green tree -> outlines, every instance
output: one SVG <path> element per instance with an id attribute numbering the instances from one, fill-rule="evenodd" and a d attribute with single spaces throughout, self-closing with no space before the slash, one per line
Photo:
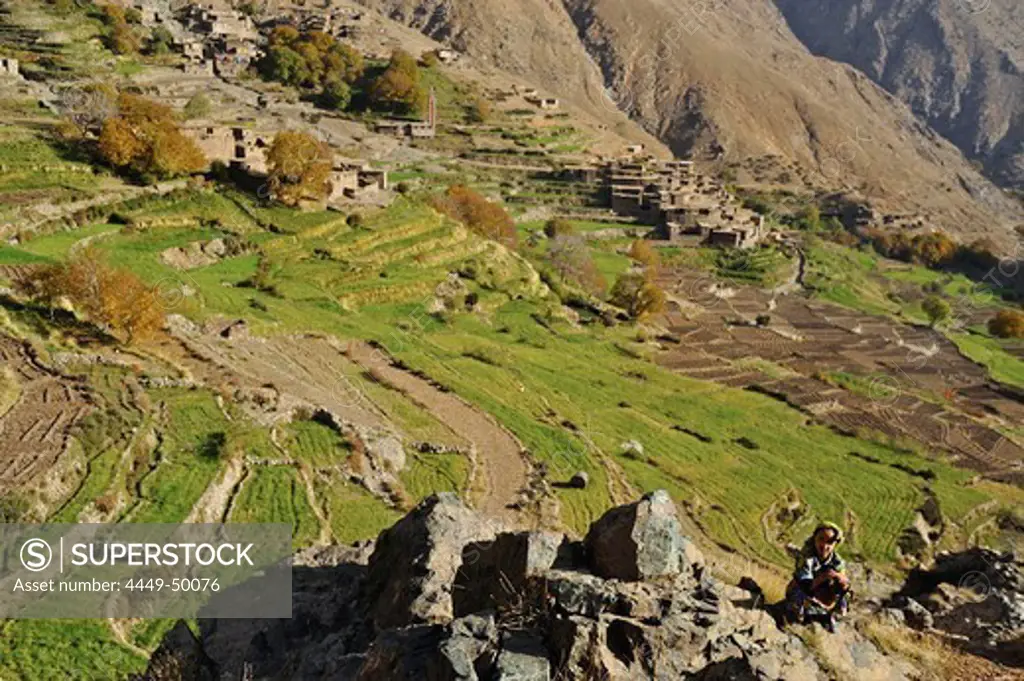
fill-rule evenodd
<path id="1" fill-rule="evenodd" d="M 426 94 L 420 83 L 420 72 L 415 60 L 406 52 L 397 49 L 393 54 L 388 67 L 371 85 L 369 93 L 371 102 L 376 108 L 410 114 L 421 113 L 425 105 Z"/>
<path id="2" fill-rule="evenodd" d="M 816 205 L 812 204 L 808 204 L 797 213 L 795 219 L 795 223 L 798 228 L 803 230 L 816 231 L 820 229 L 821 225 L 820 211 Z"/>
<path id="3" fill-rule="evenodd" d="M 312 42 L 300 42 L 294 49 L 302 58 L 305 64 L 305 78 L 298 84 L 314 87 L 319 85 L 324 76 L 325 68 L 324 70 L 323 55 L 318 46 Z"/>
<path id="4" fill-rule="evenodd" d="M 610 293 L 610 302 L 614 305 L 623 309 L 634 319 L 642 319 L 648 316 L 659 313 L 664 309 L 666 298 L 664 293 L 656 283 L 640 272 L 627 272 L 619 276 Z"/>
<path id="5" fill-rule="evenodd" d="M 324 76 L 325 80 L 339 78 L 349 85 L 353 85 L 364 75 L 365 65 L 362 54 L 353 48 L 342 43 L 335 43 L 326 52 L 323 57 L 325 72 Z"/>
<path id="6" fill-rule="evenodd" d="M 157 55 L 164 55 L 170 53 L 174 40 L 173 36 L 168 29 L 162 26 L 158 26 L 152 30 L 147 47 L 148 54 Z"/>
<path id="7" fill-rule="evenodd" d="M 347 109 L 351 101 L 352 96 L 351 89 L 343 80 L 338 79 L 327 82 L 324 87 L 320 100 L 322 105 L 327 108 L 341 111 Z"/>
<path id="8" fill-rule="evenodd" d="M 922 304 L 922 309 L 928 317 L 932 327 L 948 318 L 951 312 L 951 307 L 942 297 L 934 295 L 926 298 Z"/>
<path id="9" fill-rule="evenodd" d="M 268 79 L 280 82 L 287 85 L 297 86 L 309 79 L 309 70 L 303 56 L 291 48 L 284 45 L 273 45 L 267 52 L 258 67 L 262 74 Z"/>

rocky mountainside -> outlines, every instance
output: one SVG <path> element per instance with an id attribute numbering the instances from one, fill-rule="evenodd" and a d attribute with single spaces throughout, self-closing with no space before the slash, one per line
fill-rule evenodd
<path id="1" fill-rule="evenodd" d="M 487 0 L 453 3 L 444 0 L 359 0 L 365 4 L 477 58 L 514 72 L 554 93 L 612 117 L 619 107 L 682 156 L 742 164 L 740 179 L 842 189 L 874 200 L 883 211 L 925 214 L 932 223 L 971 239 L 988 235 L 1008 249 L 1013 242 L 1012 226 L 1021 216 L 1019 207 L 978 173 L 953 145 L 917 120 L 908 108 L 855 68 L 812 55 L 793 34 L 780 11 L 767 0 L 732 0 L 681 6 L 668 0 L 639 0 L 627 4 L 610 0 L 565 0 L 561 3 L 519 0 L 512 4 Z"/>
<path id="2" fill-rule="evenodd" d="M 309 549 L 299 555 L 294 573 L 294 611 L 291 620 L 201 620 L 198 637 L 181 621 L 153 656 L 144 680 L 282 679 L 482 681 L 689 679 L 741 679 L 815 681 L 836 678 L 895 680 L 922 677 L 914 662 L 888 654 L 855 626 L 843 624 L 837 634 L 826 634 L 819 625 L 781 630 L 762 604 L 755 584 L 750 591 L 722 584 L 710 575 L 700 551 L 681 532 L 674 504 L 665 491 L 655 491 L 635 503 L 611 509 L 591 527 L 582 543 L 554 533 L 505 531 L 448 494 L 431 496 L 371 544 Z M 942 619 L 937 602 L 919 603 L 941 583 L 961 578 L 964 570 L 976 570 L 995 555 L 975 552 L 967 561 L 946 560 L 938 573 L 920 572 L 886 609 L 876 608 L 891 631 L 906 630 L 905 622 L 929 628 Z M 1020 572 L 1006 561 L 988 573 L 972 571 L 991 588 L 995 612 L 971 611 L 973 628 L 985 633 L 985 622 L 999 618 L 1000 606 L 1020 600 Z M 1008 633 L 1011 638 L 1021 630 L 1018 611 Z M 972 678 L 981 678 L 972 666 L 964 671 Z"/>
<path id="3" fill-rule="evenodd" d="M 1016 0 L 902 0 L 898 2 L 877 2 L 873 0 L 775 0 L 794 33 L 812 52 L 853 65 L 907 104 L 915 114 L 959 147 L 969 158 L 981 160 L 989 176 L 1002 183 L 1024 186 L 1024 7 Z"/>

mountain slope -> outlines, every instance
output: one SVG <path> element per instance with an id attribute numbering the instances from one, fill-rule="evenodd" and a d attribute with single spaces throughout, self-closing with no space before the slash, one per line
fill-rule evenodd
<path id="1" fill-rule="evenodd" d="M 870 0 L 775 0 L 795 34 L 815 53 L 853 65 L 910 106 L 915 113 L 960 148 L 970 158 L 981 160 L 989 176 L 1004 184 L 1024 186 L 1024 41 L 1020 37 L 1024 24 L 1024 9 L 1017 0 L 903 0 L 883 4 Z"/>
<path id="2" fill-rule="evenodd" d="M 638 0 L 627 4 L 610 0 L 563 0 L 562 5 L 536 0 L 472 0 L 456 5 L 446 0 L 360 0 L 368 5 L 474 56 L 510 70 L 566 98 L 601 112 L 619 106 L 680 155 L 737 162 L 768 156 L 778 175 L 807 173 L 810 184 L 859 193 L 876 201 L 883 211 L 917 212 L 968 240 L 987 235 L 1008 249 L 1013 244 L 1012 223 L 1020 217 L 1019 208 L 973 169 L 957 149 L 915 119 L 901 103 L 855 69 L 813 56 L 791 32 L 778 9 L 767 0 L 728 0 L 712 5 L 681 6 L 668 0 Z M 615 103 L 603 95 L 605 84 Z"/>

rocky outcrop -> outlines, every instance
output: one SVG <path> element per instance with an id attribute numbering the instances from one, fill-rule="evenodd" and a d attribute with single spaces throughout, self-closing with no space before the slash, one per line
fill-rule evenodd
<path id="1" fill-rule="evenodd" d="M 970 651 L 1012 666 L 1024 666 L 1024 564 L 1011 553 L 1001 553 L 978 547 L 963 552 L 939 554 L 932 568 L 912 570 L 902 589 L 885 603 L 891 609 L 900 611 L 907 624 L 918 629 L 937 629 L 958 640 Z"/>
<path id="2" fill-rule="evenodd" d="M 604 578 L 628 581 L 648 580 L 676 576 L 689 567 L 684 554 L 684 544 L 689 542 L 682 534 L 673 503 L 666 492 L 658 491 L 646 496 L 639 502 L 611 510 L 592 526 L 584 541 L 591 568 L 596 575 Z"/>
<path id="3" fill-rule="evenodd" d="M 450 622 L 453 618 L 452 592 L 457 573 L 461 566 L 464 547 L 473 542 L 493 539 L 493 530 L 484 523 L 453 494 L 443 493 L 429 498 L 379 537 L 376 549 L 368 561 L 369 575 L 363 592 L 369 616 L 378 630 L 411 625 Z"/>
<path id="4" fill-rule="evenodd" d="M 707 573 L 700 551 L 682 535 L 671 498 L 660 490 L 637 502 L 610 510 L 590 528 L 585 542 L 575 542 L 557 533 L 505 532 L 447 493 L 428 498 L 370 545 L 305 550 L 296 556 L 293 574 L 294 602 L 291 620 L 201 620 L 198 639 L 180 623 L 165 640 L 153 664 L 188 666 L 192 679 L 331 679 L 335 681 L 508 681 L 680 679 L 821 680 L 830 676 L 801 638 L 778 629 L 769 613 L 746 607 L 750 593 L 718 583 Z M 873 675 L 858 678 L 903 679 L 907 676 L 866 640 L 848 632 L 827 642 L 838 664 Z M 152 665 L 146 679 L 162 679 Z"/>

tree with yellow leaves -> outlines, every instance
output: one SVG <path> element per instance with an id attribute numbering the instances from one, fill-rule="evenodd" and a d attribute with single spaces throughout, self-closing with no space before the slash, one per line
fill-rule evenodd
<path id="1" fill-rule="evenodd" d="M 104 122 L 100 133 L 98 148 L 101 159 L 119 169 L 133 172 L 147 180 L 160 180 L 200 171 L 205 168 L 207 161 L 195 142 L 178 129 L 174 113 L 169 107 L 135 95 L 120 93 L 117 102 L 117 114 Z"/>
<path id="2" fill-rule="evenodd" d="M 267 152 L 268 176 L 268 187 L 273 198 L 289 206 L 296 206 L 308 201 L 323 201 L 331 192 L 330 175 L 332 164 L 332 155 L 328 146 L 310 135 L 300 131 L 282 131 L 276 135 Z"/>

